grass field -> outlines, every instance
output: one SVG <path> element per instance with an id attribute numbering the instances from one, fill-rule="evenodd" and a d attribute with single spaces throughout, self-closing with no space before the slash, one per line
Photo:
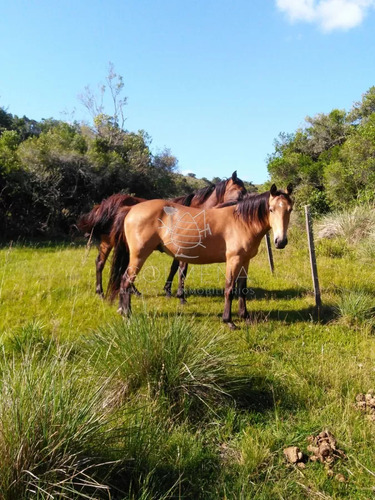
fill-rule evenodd
<path id="1" fill-rule="evenodd" d="M 132 297 L 133 319 L 123 321 L 116 312 L 117 307 L 95 296 L 94 248 L 89 252 L 83 244 L 7 244 L 0 249 L 0 326 L 2 349 L 0 369 L 0 499 L 39 498 L 166 498 L 217 499 L 372 498 L 375 491 L 375 422 L 355 407 L 356 395 L 375 387 L 374 311 L 375 271 L 372 260 L 337 240 L 317 243 L 318 268 L 324 306 L 319 322 L 315 312 L 307 245 L 300 228 L 291 229 L 289 245 L 282 251 L 274 250 L 275 273 L 271 276 L 264 246 L 250 265 L 249 279 L 251 323 L 247 325 L 234 318 L 240 328 L 233 332 L 222 324 L 224 265 L 191 266 L 187 281 L 188 303 L 182 307 L 176 298 L 166 299 L 161 292 L 171 259 L 155 252 L 136 281 L 143 298 Z M 331 466 L 307 460 L 303 469 L 285 462 L 283 448 L 297 445 L 307 457 L 308 437 L 327 429 L 333 434 L 346 457 L 338 457 Z M 237 301 L 232 304 L 236 314 Z"/>

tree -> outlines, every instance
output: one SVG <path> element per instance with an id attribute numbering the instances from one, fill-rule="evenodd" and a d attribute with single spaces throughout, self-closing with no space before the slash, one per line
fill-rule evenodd
<path id="1" fill-rule="evenodd" d="M 367 120 L 375 111 L 375 86 L 372 86 L 367 92 L 362 95 L 362 100 L 357 102 L 353 105 L 352 109 L 349 114 L 350 121 L 358 124 Z"/>
<path id="2" fill-rule="evenodd" d="M 346 111 L 334 109 L 328 114 L 319 114 L 314 117 L 306 117 L 306 126 L 292 134 L 281 133 L 275 143 L 275 151 L 268 159 L 268 170 L 273 181 L 285 185 L 291 182 L 295 187 L 296 206 L 308 203 L 316 213 L 324 213 L 330 209 L 329 200 L 327 196 L 325 183 L 327 179 L 325 173 L 329 166 L 341 164 L 340 153 L 343 146 L 354 132 L 353 126 L 349 121 Z"/>
<path id="3" fill-rule="evenodd" d="M 333 207 L 337 208 L 341 208 L 363 202 L 375 202 L 375 111 L 356 127 L 356 132 L 352 134 L 340 150 L 338 157 L 335 161 L 330 163 L 325 170 L 325 181 L 328 197 Z"/>
<path id="4" fill-rule="evenodd" d="M 124 109 L 127 103 L 127 98 L 121 95 L 124 89 L 123 77 L 115 72 L 113 63 L 109 63 L 109 68 L 108 73 L 105 79 L 106 83 L 99 86 L 99 94 L 94 94 L 89 86 L 86 86 L 83 93 L 78 96 L 80 100 L 91 116 L 96 133 L 101 137 L 108 139 L 110 144 L 118 145 L 122 141 L 124 129 L 125 119 Z M 107 91 L 109 91 L 112 109 L 109 114 L 105 112 L 105 107 L 104 102 Z"/>

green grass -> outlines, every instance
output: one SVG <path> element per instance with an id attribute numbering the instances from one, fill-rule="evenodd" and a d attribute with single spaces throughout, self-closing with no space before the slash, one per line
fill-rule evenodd
<path id="1" fill-rule="evenodd" d="M 237 318 L 237 300 L 233 302 L 234 319 L 240 330 L 232 331 L 222 324 L 224 265 L 190 267 L 187 281 L 188 303 L 182 307 L 176 298 L 165 299 L 162 290 L 171 259 L 156 252 L 147 262 L 136 284 L 143 297 L 132 297 L 133 318 L 123 321 L 116 312 L 117 307 L 95 296 L 94 248 L 89 254 L 83 245 L 4 246 L 0 251 L 0 326 L 2 350 L 0 366 L 1 414 L 0 437 L 0 498 L 112 498 L 116 499 L 187 498 L 195 499 L 372 498 L 375 481 L 375 459 L 374 424 L 355 408 L 355 395 L 375 387 L 375 342 L 373 331 L 374 266 L 358 250 L 341 251 L 340 242 L 317 246 L 318 269 L 324 307 L 319 322 L 316 316 L 306 241 L 297 228 L 291 228 L 289 245 L 282 251 L 274 250 L 275 273 L 271 276 L 264 247 L 250 265 L 249 278 L 251 323 L 247 326 Z M 344 450 L 348 459 L 336 461 L 333 470 L 347 477 L 346 484 L 329 477 L 322 463 L 307 463 L 303 470 L 285 464 L 283 449 L 294 444 L 307 454 L 308 436 L 327 428 L 335 435 L 339 448 Z"/>

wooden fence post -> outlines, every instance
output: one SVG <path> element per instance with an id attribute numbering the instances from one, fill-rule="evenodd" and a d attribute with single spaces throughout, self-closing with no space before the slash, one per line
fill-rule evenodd
<path id="1" fill-rule="evenodd" d="M 267 232 L 265 236 L 267 251 L 268 255 L 268 259 L 271 272 L 272 274 L 274 271 L 274 263 L 273 258 L 272 249 L 271 245 L 269 232 Z"/>
<path id="2" fill-rule="evenodd" d="M 317 310 L 318 315 L 318 319 L 320 319 L 321 304 L 321 298 L 317 267 L 315 250 L 313 232 L 310 210 L 308 205 L 305 205 L 306 230 L 307 232 L 309 250 L 311 270 L 314 289 L 315 302 Z"/>

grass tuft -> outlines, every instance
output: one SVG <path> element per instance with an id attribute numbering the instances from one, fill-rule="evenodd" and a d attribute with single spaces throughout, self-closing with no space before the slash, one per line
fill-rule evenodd
<path id="1" fill-rule="evenodd" d="M 116 381 L 114 399 L 120 402 L 137 391 L 146 391 L 151 398 L 166 398 L 177 413 L 195 411 L 199 413 L 208 409 L 213 409 L 216 403 L 228 397 L 224 387 L 227 381 L 226 368 L 233 360 L 234 354 L 222 329 L 217 333 L 213 333 L 206 325 L 198 326 L 192 321 L 179 316 L 163 319 L 150 315 L 142 314 L 125 321 L 121 320 L 101 328 L 87 341 L 85 349 L 107 377 L 113 375 Z"/>
<path id="2" fill-rule="evenodd" d="M 373 208 L 368 206 L 358 206 L 353 209 L 339 212 L 330 213 L 322 218 L 317 225 L 318 230 L 317 235 L 319 239 L 325 238 L 329 239 L 339 237 L 343 238 L 348 244 L 355 244 L 369 236 L 375 224 L 375 212 Z"/>
<path id="3" fill-rule="evenodd" d="M 375 301 L 373 295 L 365 291 L 353 289 L 355 290 L 342 290 L 341 295 L 335 309 L 342 323 L 351 326 L 357 326 L 366 325 L 372 329 L 375 325 Z"/>
<path id="4" fill-rule="evenodd" d="M 82 367 L 72 368 L 68 362 L 69 352 L 63 351 L 52 355 L 47 351 L 42 357 L 39 350 L 31 347 L 19 357 L 11 359 L 3 353 L 0 359 L 0 496 L 3 500 L 34 497 L 45 498 L 77 498 L 91 495 L 98 499 L 108 492 L 108 487 L 100 481 L 102 457 L 100 451 L 105 439 L 104 430 L 108 423 L 108 415 L 100 411 L 102 391 L 93 380 L 82 383 Z"/>

